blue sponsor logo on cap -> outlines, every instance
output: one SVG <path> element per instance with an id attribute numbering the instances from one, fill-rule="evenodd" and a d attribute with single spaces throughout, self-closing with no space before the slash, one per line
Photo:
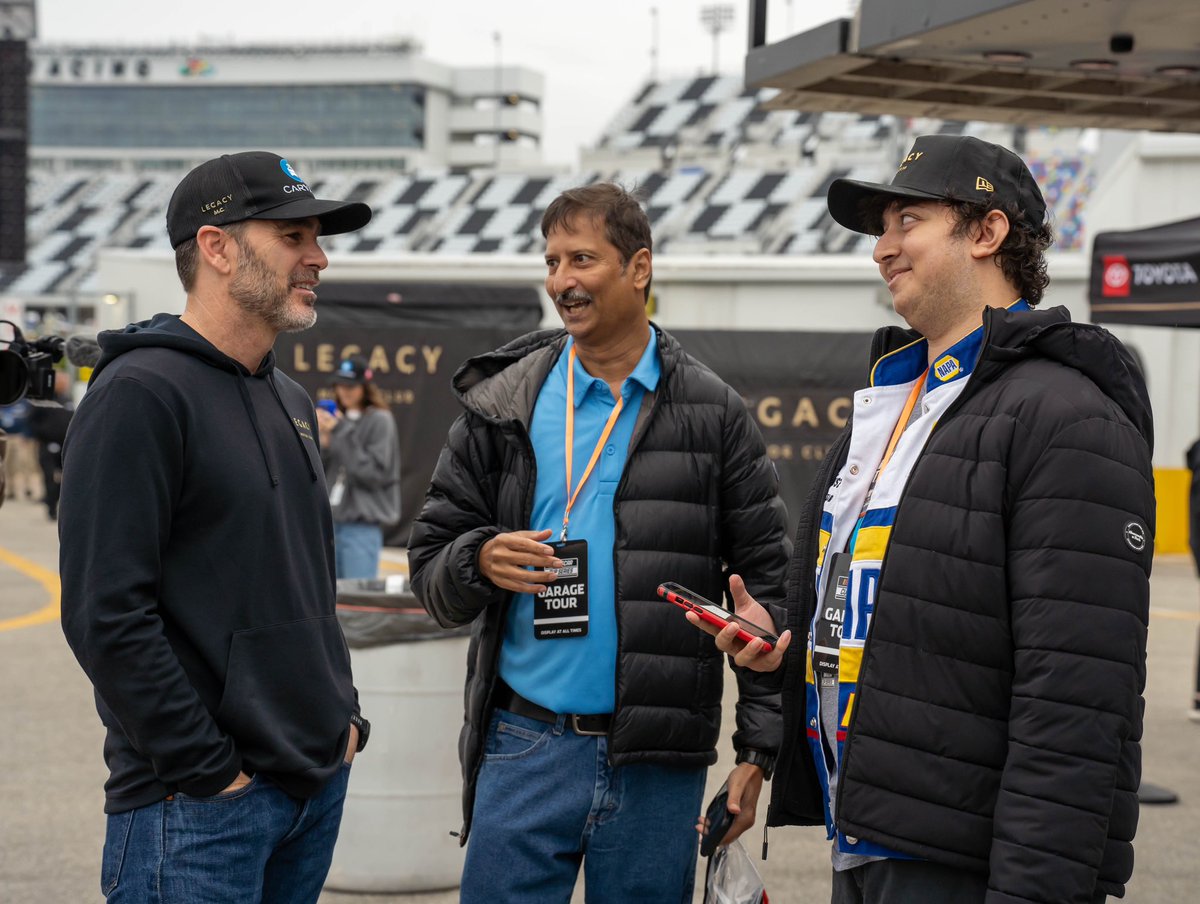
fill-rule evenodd
<path id="1" fill-rule="evenodd" d="M 287 159 L 280 159 L 280 167 L 287 176 L 297 182 L 303 182 L 304 180 L 296 172 Z"/>

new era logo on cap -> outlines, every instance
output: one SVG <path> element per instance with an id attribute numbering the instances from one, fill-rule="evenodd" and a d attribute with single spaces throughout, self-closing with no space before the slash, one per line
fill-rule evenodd
<path id="1" fill-rule="evenodd" d="M 204 225 L 221 226 L 248 219 L 266 219 L 287 220 L 315 218 L 319 220 L 322 234 L 337 234 L 356 230 L 369 223 L 372 213 L 367 204 L 316 199 L 308 185 L 285 158 L 268 152 L 255 151 L 226 155 L 205 162 L 188 173 L 177 187 L 168 205 L 167 224 L 172 247 L 177 247 L 194 236 Z"/>
<path id="2" fill-rule="evenodd" d="M 831 184 L 828 195 L 828 209 L 837 222 L 857 232 L 878 233 L 880 224 L 867 221 L 864 204 L 876 198 L 973 202 L 984 201 L 997 206 L 1014 204 L 1020 216 L 1031 224 L 1040 226 L 1045 219 L 1046 205 L 1039 188 L 1022 159 L 1006 148 L 968 136 L 931 135 L 918 137 L 908 155 L 904 158 L 890 184 L 872 183 L 839 178 Z"/>

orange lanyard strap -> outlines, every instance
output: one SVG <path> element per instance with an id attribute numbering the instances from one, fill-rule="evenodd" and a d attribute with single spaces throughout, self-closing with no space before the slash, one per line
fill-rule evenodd
<path id="1" fill-rule="evenodd" d="M 903 433 L 907 426 L 918 398 L 927 378 L 928 369 L 926 369 L 912 389 L 893 431 L 884 455 L 879 467 L 878 473 L 882 473 L 887 466 Z"/>
<path id="2" fill-rule="evenodd" d="M 569 355 L 566 396 L 565 431 L 566 489 L 567 499 L 560 540 L 566 541 L 570 512 L 581 490 L 591 473 L 610 435 L 623 408 L 623 397 L 618 397 L 617 402 L 605 425 L 584 472 L 573 493 L 571 485 L 573 466 L 574 400 L 574 368 L 576 357 L 576 348 L 572 345 Z"/>
<path id="3" fill-rule="evenodd" d="M 901 437 L 908 424 L 917 400 L 925 383 L 928 372 L 927 368 L 912 389 L 890 437 L 885 453 L 870 483 L 860 511 L 859 520 L 865 515 L 880 477 L 890 461 Z M 857 531 L 857 526 L 851 540 L 851 548 L 856 537 Z"/>

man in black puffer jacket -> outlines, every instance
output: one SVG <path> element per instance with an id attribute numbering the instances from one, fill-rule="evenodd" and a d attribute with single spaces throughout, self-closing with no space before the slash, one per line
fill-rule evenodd
<path id="1" fill-rule="evenodd" d="M 1151 414 L 1143 378 L 1128 351 L 1104 329 L 1072 322 L 1066 309 L 1033 310 L 1047 282 L 1043 253 L 1050 241 L 1042 195 L 1019 156 L 973 137 L 921 136 L 889 186 L 837 180 L 828 193 L 830 213 L 847 228 L 879 236 L 874 255 L 898 312 L 915 330 L 883 329 L 875 337 L 870 386 L 856 393 L 852 421 L 826 458 L 800 522 L 788 582 L 788 610 L 773 614 L 804 642 L 763 654 L 755 642 L 737 650 L 736 662 L 769 672 L 783 664 L 785 730 L 768 824 L 825 824 L 833 845 L 833 901 L 1084 904 L 1121 894 L 1132 872 L 1154 519 Z M 739 612 L 755 620 L 769 618 L 746 594 L 734 593 Z M 717 647 L 733 652 L 735 643 L 721 635 Z"/>
<path id="2" fill-rule="evenodd" d="M 705 771 L 714 761 L 721 714 L 723 657 L 687 623 L 683 612 L 655 595 L 660 582 L 678 582 L 715 601 L 723 598 L 726 568 L 752 575 L 753 590 L 781 601 L 788 546 L 776 474 L 742 398 L 646 318 L 652 255 L 648 220 L 635 199 L 614 185 L 597 185 L 565 192 L 545 212 L 547 289 L 567 327 L 527 335 L 460 368 L 453 386 L 466 411 L 452 427 L 408 547 L 414 593 L 443 626 L 472 624 L 460 758 L 465 779 L 463 843 L 472 829 L 463 876 L 463 902 L 567 901 L 584 857 L 589 901 L 690 901 Z M 759 790 L 774 761 L 780 730 L 778 690 L 742 671 L 734 742 L 738 762 L 729 779 L 733 838 L 752 823 Z"/>

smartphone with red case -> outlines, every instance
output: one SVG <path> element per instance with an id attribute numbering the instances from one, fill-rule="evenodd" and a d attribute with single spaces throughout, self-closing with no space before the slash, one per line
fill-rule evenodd
<path id="1" fill-rule="evenodd" d="M 694 611 L 703 621 L 721 628 L 735 623 L 739 628 L 737 638 L 747 643 L 756 637 L 764 642 L 764 652 L 769 652 L 778 642 L 778 637 L 765 629 L 735 614 L 680 585 L 672 582 L 665 582 L 658 587 L 657 593 L 666 600 L 686 610 Z"/>

